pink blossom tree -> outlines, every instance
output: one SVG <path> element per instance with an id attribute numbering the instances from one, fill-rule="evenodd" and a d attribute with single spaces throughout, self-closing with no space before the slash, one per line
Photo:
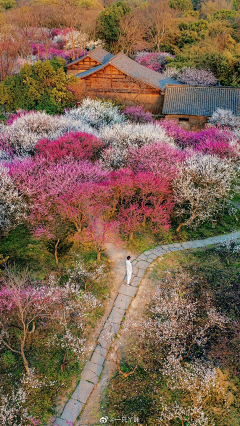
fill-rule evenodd
<path id="1" fill-rule="evenodd" d="M 166 143 L 155 142 L 148 145 L 145 145 L 138 149 L 129 149 L 129 165 L 134 172 L 134 173 L 143 172 L 156 174 L 164 179 L 165 182 L 171 182 L 177 173 L 177 165 L 183 163 L 186 157 L 192 155 L 188 150 L 183 151 L 177 147 L 171 146 Z"/>
<path id="2" fill-rule="evenodd" d="M 0 344 L 4 346 L 13 352 L 21 355 L 27 374 L 30 375 L 29 363 L 25 354 L 25 347 L 30 334 L 35 332 L 36 323 L 41 320 L 46 321 L 57 317 L 61 301 L 61 291 L 59 287 L 42 285 L 42 286 L 33 285 L 28 283 L 28 278 L 26 274 L 19 275 L 17 276 L 11 272 L 8 272 L 8 278 L 4 279 L 0 291 Z"/>
<path id="3" fill-rule="evenodd" d="M 192 67 L 186 67 L 182 70 L 181 74 L 178 79 L 183 83 L 188 85 L 195 86 L 214 86 L 216 85 L 218 81 L 214 74 L 209 70 L 203 69 L 199 69 Z"/>
<path id="4" fill-rule="evenodd" d="M 56 241 L 55 252 L 55 259 L 58 264 L 57 249 L 61 240 L 68 237 L 68 233 L 75 232 L 81 232 L 84 226 L 86 226 L 92 206 L 95 202 L 94 199 L 98 186 L 97 184 L 103 181 L 106 177 L 107 173 L 103 171 L 99 165 L 94 165 L 88 162 L 83 162 L 68 158 L 57 163 L 53 162 L 48 162 L 44 157 L 39 157 L 33 160 L 29 160 L 19 163 L 14 163 L 11 168 L 11 173 L 14 179 L 21 191 L 27 198 L 30 211 L 28 218 L 29 224 L 36 236 L 41 237 L 45 236 L 48 239 L 53 239 Z M 74 226 L 75 231 L 71 228 L 70 224 Z"/>

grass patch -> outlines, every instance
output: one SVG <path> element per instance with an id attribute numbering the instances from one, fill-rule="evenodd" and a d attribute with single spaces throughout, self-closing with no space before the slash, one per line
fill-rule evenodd
<path id="1" fill-rule="evenodd" d="M 194 300 L 198 300 L 204 303 L 206 294 L 210 295 L 214 306 L 228 317 L 230 321 L 223 332 L 218 329 L 213 329 L 204 350 L 200 347 L 194 352 L 196 357 L 212 363 L 222 371 L 226 378 L 231 396 L 231 404 L 229 408 L 222 406 L 215 406 L 216 401 L 208 401 L 205 409 L 216 426 L 238 426 L 240 422 L 240 336 L 240 256 L 234 253 L 227 259 L 219 255 L 215 248 L 210 246 L 206 248 L 171 253 L 161 259 L 149 273 L 148 277 L 154 284 L 159 285 L 168 271 L 174 275 L 183 271 L 193 278 L 185 287 L 183 292 L 189 292 Z M 157 419 L 161 411 L 161 396 L 166 401 L 185 404 L 189 403 L 187 394 L 177 390 L 171 391 L 160 372 L 161 362 L 161 351 L 158 352 L 154 345 L 147 349 L 147 343 L 146 348 L 140 347 L 135 349 L 141 356 L 142 362 L 133 375 L 124 378 L 117 372 L 111 379 L 107 390 L 101 404 L 102 409 L 101 415 L 107 415 L 111 418 L 131 417 L 138 416 L 141 424 L 152 426 L 158 424 Z M 122 362 L 130 372 L 136 364 L 128 365 L 129 359 L 122 358 Z M 172 419 L 171 426 L 180 426 L 179 419 Z M 128 349 L 131 341 L 124 343 Z M 186 419 L 184 426 L 189 424 Z"/>
<path id="2" fill-rule="evenodd" d="M 178 234 L 176 231 L 178 225 L 173 223 L 171 228 L 168 233 L 155 233 L 147 227 L 142 228 L 139 232 L 135 232 L 133 240 L 124 239 L 129 250 L 137 255 L 158 245 L 169 243 L 185 241 L 199 239 L 203 239 L 232 232 L 240 229 L 240 212 L 239 210 L 233 215 L 226 214 L 217 222 L 207 222 L 199 226 L 195 229 L 191 229 L 184 226 Z"/>

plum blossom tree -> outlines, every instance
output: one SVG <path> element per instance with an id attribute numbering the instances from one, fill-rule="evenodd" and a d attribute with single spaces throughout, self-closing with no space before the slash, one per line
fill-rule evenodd
<path id="1" fill-rule="evenodd" d="M 169 53 L 163 52 L 137 52 L 136 57 L 136 62 L 141 63 L 140 64 L 157 72 L 162 72 L 165 67 L 167 63 L 167 59 L 170 58 L 174 58 L 174 56 Z"/>
<path id="2" fill-rule="evenodd" d="M 197 154 L 187 159 L 179 168 L 179 173 L 173 185 L 174 197 L 177 206 L 175 212 L 180 218 L 185 220 L 180 223 L 177 229 L 178 233 L 183 226 L 195 226 L 202 222 L 212 218 L 214 215 L 222 213 L 224 209 L 226 200 L 231 196 L 231 190 L 237 176 L 236 170 L 229 161 L 217 158 L 210 155 Z"/>
<path id="3" fill-rule="evenodd" d="M 182 426 L 191 419 L 191 425 L 196 426 L 207 426 L 214 425 L 209 415 L 204 412 L 206 402 L 210 400 L 212 403 L 217 401 L 227 406 L 228 383 L 221 380 L 222 374 L 219 369 L 212 367 L 210 363 L 204 363 L 199 360 L 196 360 L 190 364 L 185 363 L 185 366 L 181 363 L 174 356 L 169 356 L 167 361 L 163 366 L 163 375 L 167 381 L 168 390 L 176 390 L 180 393 L 182 392 L 188 395 L 191 401 L 188 405 L 182 401 L 180 403 L 170 404 L 162 398 L 161 399 L 162 410 L 159 420 L 164 421 L 163 422 L 180 419 Z"/>
<path id="4" fill-rule="evenodd" d="M 171 356 L 180 361 L 188 359 L 191 354 L 194 347 L 204 347 L 209 337 L 209 332 L 214 326 L 224 330 L 228 320 L 224 315 L 219 312 L 213 307 L 211 299 L 207 296 L 204 300 L 204 310 L 201 303 L 195 299 L 185 290 L 191 281 L 191 278 L 182 271 L 174 275 L 168 272 L 162 281 L 161 286 L 158 286 L 152 298 L 150 309 L 150 316 L 143 325 L 141 335 L 142 342 L 146 339 L 154 340 L 155 344 L 161 346 L 161 350 L 164 355 L 165 362 Z"/>
<path id="5" fill-rule="evenodd" d="M 16 155 L 25 157 L 34 154 L 36 145 L 40 140 L 45 139 L 55 140 L 66 133 L 77 132 L 83 132 L 91 134 L 95 134 L 94 129 L 89 127 L 85 122 L 85 124 L 80 120 L 74 120 L 69 116 L 51 116 L 43 112 L 36 112 L 32 111 L 25 114 L 21 114 L 11 121 L 10 125 L 2 126 L 1 131 L 1 143 L 9 145 Z"/>
<path id="6" fill-rule="evenodd" d="M 107 173 L 101 169 L 99 165 L 67 158 L 57 163 L 51 162 L 42 157 L 38 157 L 34 160 L 29 159 L 19 163 L 14 163 L 11 168 L 11 172 L 18 186 L 28 199 L 30 213 L 28 216 L 28 222 L 32 230 L 36 236 L 54 240 L 55 246 L 55 255 L 56 263 L 58 263 L 58 257 L 57 253 L 59 244 L 66 240 L 70 234 L 80 234 L 88 224 L 91 214 L 100 214 L 104 205 L 107 201 L 109 191 L 108 186 L 104 183 Z"/>
<path id="7" fill-rule="evenodd" d="M 151 173 L 142 172 L 135 175 L 130 169 L 120 170 L 111 174 L 111 185 L 113 192 L 109 214 L 110 220 L 115 220 L 119 225 L 119 230 L 131 239 L 133 238 L 133 233 L 141 226 L 145 226 L 146 222 L 156 230 L 167 230 L 170 223 L 170 216 L 173 206 L 171 191 L 168 182 Z"/>
<path id="8" fill-rule="evenodd" d="M 148 111 L 145 112 L 142 106 L 127 106 L 123 111 L 123 112 L 128 119 L 130 121 L 136 123 L 146 123 L 150 122 L 150 123 L 154 121 L 152 114 Z"/>
<path id="9" fill-rule="evenodd" d="M 110 169 L 116 169 L 122 167 L 126 167 L 130 159 L 129 150 L 136 150 L 136 149 L 153 142 L 165 142 L 166 144 L 173 145 L 173 139 L 167 136 L 164 128 L 157 123 L 138 124 L 132 124 L 126 123 L 126 124 L 110 126 L 106 126 L 100 129 L 100 137 L 109 147 L 102 154 L 101 159 L 104 166 Z"/>
<path id="10" fill-rule="evenodd" d="M 238 136 L 239 138 L 240 119 L 236 115 L 235 116 L 231 110 L 227 110 L 219 108 L 213 113 L 212 117 L 210 117 L 209 122 L 211 124 L 218 127 L 223 127 L 223 128 L 227 127 L 237 132 L 238 130 Z"/>
<path id="11" fill-rule="evenodd" d="M 25 346 L 29 335 L 35 331 L 36 322 L 40 320 L 45 320 L 56 317 L 60 308 L 61 294 L 61 289 L 54 286 L 48 286 L 44 285 L 39 287 L 28 284 L 28 279 L 26 273 L 17 276 L 9 270 L 7 280 L 4 280 L 0 291 L 0 325 L 1 329 L 0 340 L 1 346 L 4 346 L 13 352 L 21 355 L 27 374 L 30 374 L 29 363 L 25 354 Z"/>
<path id="12" fill-rule="evenodd" d="M 163 120 L 161 123 L 169 137 L 172 137 L 176 145 L 182 149 L 187 148 L 191 148 L 195 150 L 204 154 L 208 154 L 216 156 L 222 158 L 231 158 L 235 161 L 239 156 L 239 142 L 233 132 L 226 128 L 217 128 L 213 127 L 202 130 L 197 132 L 193 131 L 187 131 L 178 126 L 174 121 L 170 120 Z"/>
<path id="13" fill-rule="evenodd" d="M 209 361 L 200 357 L 199 353 L 203 352 L 213 332 L 217 330 L 224 332 L 230 320 L 215 308 L 209 294 L 203 292 L 200 299 L 196 299 L 190 289 L 195 287 L 196 281 L 182 269 L 166 272 L 157 286 L 148 305 L 146 318 L 143 322 L 131 317 L 126 321 L 120 339 L 127 339 L 128 343 L 125 347 L 122 357 L 125 365 L 131 365 L 130 374 L 134 374 L 140 360 L 144 369 L 159 379 L 155 379 L 153 389 L 155 402 L 157 400 L 154 421 L 151 417 L 151 424 L 159 423 L 169 426 L 174 423 L 186 426 L 190 424 L 196 426 L 214 426 L 212 411 L 207 408 L 229 406 L 229 383 L 225 375 Z M 138 378 L 133 385 L 135 389 Z M 129 377 L 127 372 L 124 377 Z M 164 392 L 162 385 L 164 381 Z"/>
<path id="14" fill-rule="evenodd" d="M 94 262 L 86 264 L 82 258 L 78 256 L 75 262 L 74 269 L 70 273 L 68 283 L 72 285 L 79 285 L 84 287 L 85 294 L 93 284 L 97 282 L 102 278 L 106 276 L 106 264 L 99 264 L 98 262 Z"/>
<path id="15" fill-rule="evenodd" d="M 71 109 L 66 112 L 66 117 L 70 118 L 74 120 L 80 120 L 84 123 L 94 128 L 99 129 L 103 126 L 108 125 L 113 125 L 119 123 L 123 123 L 125 120 L 124 116 L 120 112 L 119 107 L 114 106 L 112 102 L 108 101 L 93 100 L 89 98 L 87 98 L 82 101 L 81 105 L 77 108 Z"/>
<path id="16" fill-rule="evenodd" d="M 99 158 L 100 153 L 104 146 L 104 143 L 100 139 L 93 135 L 87 133 L 79 132 L 72 133 L 68 133 L 61 137 L 57 139 L 52 141 L 48 139 L 43 139 L 39 141 L 35 147 L 36 153 L 46 158 L 50 161 L 58 161 L 63 158 L 70 157 L 80 160 L 86 160 L 93 161 Z"/>
<path id="17" fill-rule="evenodd" d="M 35 380 L 36 376 L 34 372 L 34 368 L 30 368 L 26 353 L 26 346 L 29 339 L 30 335 L 34 335 L 36 328 L 40 334 L 47 334 L 50 326 L 57 332 L 49 335 L 48 342 L 50 346 L 54 344 L 58 345 L 64 353 L 62 365 L 66 365 L 69 362 L 68 353 L 78 358 L 83 352 L 84 335 L 83 337 L 84 321 L 85 315 L 96 307 L 98 303 L 97 299 L 89 292 L 86 296 L 78 284 L 73 282 L 71 276 L 65 286 L 60 287 L 52 275 L 47 284 L 40 284 L 32 283 L 26 271 L 16 274 L 15 271 L 9 270 L 5 274 L 0 291 L 0 345 L 21 356 L 26 370 L 27 376 Z M 34 338 L 30 341 L 34 344 Z"/>
<path id="18" fill-rule="evenodd" d="M 160 176 L 165 180 L 169 182 L 176 176 L 177 172 L 177 165 L 183 163 L 187 156 L 192 154 L 186 150 L 184 151 L 176 147 L 170 145 L 166 143 L 155 142 L 145 145 L 138 149 L 129 149 L 129 164 L 130 168 L 135 172 L 133 173 L 143 172 L 156 174 Z"/>
<path id="19" fill-rule="evenodd" d="M 22 196 L 9 174 L 9 169 L 6 167 L 0 164 L 0 234 L 1 236 L 10 231 L 11 229 L 20 224 L 26 219 L 26 214 L 27 206 Z"/>
<path id="20" fill-rule="evenodd" d="M 182 71 L 174 69 L 176 68 L 171 69 L 169 66 L 164 73 L 166 76 L 175 78 L 179 81 L 185 84 L 192 86 L 214 86 L 216 85 L 218 81 L 214 74 L 209 70 L 203 69 L 199 69 L 192 67 L 186 67 L 182 69 Z"/>
<path id="21" fill-rule="evenodd" d="M 108 204 L 103 202 L 101 203 L 103 207 L 102 212 L 102 216 L 99 210 L 95 216 L 91 215 L 90 214 L 88 226 L 84 230 L 80 236 L 77 236 L 83 244 L 88 245 L 92 245 L 97 253 L 97 261 L 100 262 L 101 260 L 101 256 L 106 250 L 106 243 L 112 240 L 116 241 L 116 235 L 118 228 L 119 223 L 115 222 L 111 223 L 104 220 L 104 209 L 106 213 Z"/>
<path id="22" fill-rule="evenodd" d="M 193 86 L 214 86 L 217 84 L 218 80 L 210 70 L 191 68 L 193 67 L 187 67 L 182 69 L 181 75 L 179 79 L 182 83 L 187 84 Z"/>
<path id="23" fill-rule="evenodd" d="M 121 150 L 132 147 L 140 147 L 143 145 L 153 142 L 165 142 L 173 145 L 173 140 L 167 136 L 166 132 L 162 125 L 158 123 L 136 124 L 124 123 L 126 124 L 117 124 L 110 126 L 106 126 L 100 129 L 100 132 L 99 132 L 101 139 L 113 147 Z"/>

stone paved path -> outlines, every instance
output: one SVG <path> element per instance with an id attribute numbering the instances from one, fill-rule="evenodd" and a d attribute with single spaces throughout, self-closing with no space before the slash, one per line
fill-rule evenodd
<path id="1" fill-rule="evenodd" d="M 160 256 L 175 251 L 198 248 L 223 242 L 231 238 L 240 239 L 240 231 L 236 231 L 225 235 L 207 238 L 207 239 L 177 243 L 160 245 L 139 255 L 133 262 L 133 277 L 130 285 L 128 286 L 123 282 L 121 286 L 111 311 L 98 337 L 96 346 L 89 361 L 85 365 L 81 375 L 81 380 L 70 398 L 66 404 L 62 413 L 55 421 L 55 425 L 60 426 L 69 426 L 69 422 L 75 422 L 82 411 L 90 395 L 98 381 L 108 352 L 112 342 L 117 332 L 129 306 L 138 289 L 138 287 L 149 265 Z"/>

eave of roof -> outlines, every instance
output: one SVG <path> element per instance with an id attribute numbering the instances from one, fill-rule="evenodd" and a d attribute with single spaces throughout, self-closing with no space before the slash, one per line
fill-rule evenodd
<path id="1" fill-rule="evenodd" d="M 109 63 L 105 63 L 107 64 L 101 64 L 89 69 L 90 70 L 87 70 L 75 75 L 75 77 L 79 77 L 80 78 L 88 76 L 100 70 L 101 69 L 105 68 Z"/>

